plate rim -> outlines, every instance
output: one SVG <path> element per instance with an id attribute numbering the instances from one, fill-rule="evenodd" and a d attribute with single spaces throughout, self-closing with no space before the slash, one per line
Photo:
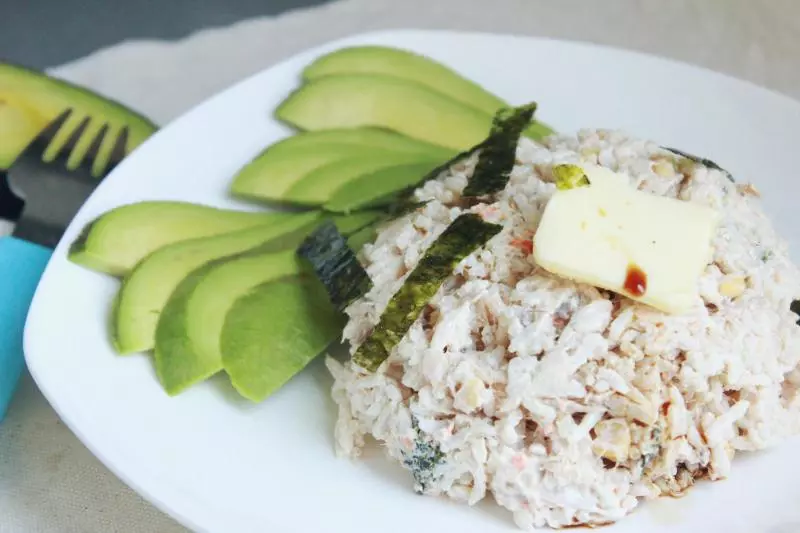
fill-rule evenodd
<path id="1" fill-rule="evenodd" d="M 201 115 L 211 102 L 223 98 L 240 87 L 251 83 L 256 78 L 270 71 L 285 67 L 302 56 L 320 54 L 327 50 L 387 37 L 410 38 L 427 35 L 454 38 L 495 39 L 545 43 L 611 52 L 639 58 L 643 60 L 662 62 L 745 86 L 748 90 L 760 93 L 765 97 L 779 100 L 800 110 L 800 102 L 788 95 L 760 85 L 752 81 L 669 57 L 609 45 L 590 42 L 520 34 L 442 29 L 397 28 L 351 34 L 304 49 L 261 69 L 209 96 L 163 126 L 144 142 L 142 146 L 158 143 L 164 133 L 178 128 L 191 117 Z M 39 358 L 34 350 L 28 349 L 34 345 L 33 336 L 43 328 L 39 316 L 43 314 L 41 302 L 44 297 L 37 288 L 26 320 L 23 343 L 26 365 L 39 390 L 63 422 L 78 439 L 108 470 L 150 504 L 180 524 L 194 531 L 204 530 L 202 525 L 154 493 L 158 490 L 146 486 L 151 479 L 149 475 L 143 483 L 112 459 L 85 434 L 80 417 L 70 411 L 68 403 L 58 397 L 59 388 L 52 383 L 45 369 L 39 366 Z M 56 254 L 62 253 L 69 244 L 66 239 L 62 239 L 57 246 L 42 276 L 42 282 L 52 274 Z M 98 187 L 87 202 L 101 189 L 117 186 L 113 177 L 128 163 L 124 160 Z M 163 41 L 172 48 L 178 48 L 184 40 L 174 41 Z"/>

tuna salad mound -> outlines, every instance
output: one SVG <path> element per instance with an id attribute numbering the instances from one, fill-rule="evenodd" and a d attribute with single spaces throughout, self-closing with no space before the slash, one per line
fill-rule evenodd
<path id="1" fill-rule="evenodd" d="M 476 151 L 415 190 L 416 209 L 385 224 L 358 258 L 372 282 L 368 292 L 348 305 L 345 335 L 355 360 L 326 359 L 334 380 L 333 397 L 339 408 L 335 439 L 338 453 L 355 458 L 372 438 L 413 476 L 414 490 L 473 504 L 489 496 L 511 512 L 519 528 L 609 524 L 622 518 L 646 499 L 683 494 L 698 480 L 719 480 L 728 477 L 735 454 L 769 447 L 799 430 L 800 328 L 790 306 L 800 295 L 800 272 L 760 206 L 757 190 L 712 164 L 615 131 L 583 130 L 576 137 L 554 136 L 540 144 L 521 137 L 508 182 L 495 193 L 477 199 L 463 195 L 481 154 Z M 580 179 L 562 187 L 565 170 L 592 167 L 625 181 L 612 186 L 631 191 L 619 209 L 636 204 L 634 193 L 672 200 L 667 207 L 695 209 L 708 233 L 704 241 L 682 217 L 665 218 L 670 224 L 655 224 L 659 207 L 648 208 L 652 216 L 632 220 L 624 240 L 607 239 L 608 258 L 622 246 L 646 246 L 651 231 L 687 244 L 662 256 L 637 248 L 629 253 L 652 263 L 634 265 L 618 275 L 589 240 L 579 246 L 580 231 L 591 233 L 607 218 L 603 207 L 568 230 L 584 214 L 571 210 L 567 195 L 547 207 L 557 195 L 585 188 Z M 364 368 L 355 356 L 380 328 L 384 313 L 427 253 L 458 219 L 498 228 L 485 232 L 467 255 L 451 257 L 452 265 L 406 330 L 399 333 L 373 369 Z"/>

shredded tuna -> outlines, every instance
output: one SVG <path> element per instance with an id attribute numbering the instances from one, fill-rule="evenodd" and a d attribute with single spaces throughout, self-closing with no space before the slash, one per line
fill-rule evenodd
<path id="1" fill-rule="evenodd" d="M 376 374 L 368 374 L 352 365 L 327 360 L 335 381 L 332 394 L 340 409 L 335 438 L 340 455 L 357 457 L 368 434 L 381 443 L 389 458 L 408 467 L 419 491 L 474 504 L 491 494 L 496 502 L 510 511 L 520 528 L 601 525 L 621 519 L 643 501 L 663 495 L 681 495 L 701 479 L 726 479 L 738 453 L 770 447 L 800 430 L 800 405 L 795 392 L 800 384 L 800 331 L 789 305 L 800 296 L 800 271 L 790 261 L 786 246 L 763 213 L 754 187 L 732 184 L 723 172 L 689 164 L 653 143 L 612 131 L 590 130 L 573 137 L 552 137 L 542 146 L 523 138 L 518 147 L 516 164 L 507 187 L 492 204 L 463 205 L 458 201 L 474 166 L 474 158 L 425 184 L 415 195 L 425 206 L 388 224 L 361 256 L 375 287 L 346 310 L 350 318 L 343 335 L 354 351 L 376 324 L 388 301 L 431 243 L 462 212 L 475 211 L 506 227 L 487 247 L 465 258 Z M 606 291 L 553 276 L 535 265 L 528 245 L 554 187 L 550 170 L 555 163 L 595 162 L 627 175 L 638 189 L 714 207 L 722 213 L 712 260 L 699 281 L 700 296 L 690 314 L 671 316 Z"/>

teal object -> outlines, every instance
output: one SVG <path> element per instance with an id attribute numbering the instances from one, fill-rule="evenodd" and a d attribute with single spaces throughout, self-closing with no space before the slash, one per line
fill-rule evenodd
<path id="1" fill-rule="evenodd" d="M 52 253 L 51 249 L 12 237 L 1 237 L 0 242 L 0 422 L 4 418 L 13 395 L 16 389 L 24 366 L 23 333 L 28 311 L 40 279 Z"/>

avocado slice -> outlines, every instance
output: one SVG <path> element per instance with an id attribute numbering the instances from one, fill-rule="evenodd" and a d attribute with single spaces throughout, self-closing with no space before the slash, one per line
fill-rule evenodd
<path id="1" fill-rule="evenodd" d="M 320 57 L 307 66 L 302 73 L 304 80 L 311 81 L 324 76 L 354 74 L 381 74 L 413 81 L 449 96 L 453 99 L 487 113 L 492 114 L 507 103 L 478 84 L 468 79 L 442 64 L 428 57 L 407 50 L 382 46 L 367 45 L 342 48 Z"/>
<path id="2" fill-rule="evenodd" d="M 245 198 L 278 202 L 283 201 L 287 191 L 308 174 L 330 163 L 351 157 L 357 157 L 373 153 L 375 149 L 353 144 L 349 145 L 321 145 L 306 152 L 298 151 L 290 152 L 280 151 L 273 154 L 269 149 L 241 169 L 234 178 L 230 193 Z M 377 153 L 389 154 L 378 148 Z"/>
<path id="3" fill-rule="evenodd" d="M 212 261 L 194 270 L 182 281 L 171 295 L 158 321 L 155 344 L 155 363 L 158 376 L 168 394 L 174 395 L 222 370 L 222 358 L 220 350 L 220 338 L 226 314 L 237 299 L 255 286 L 280 278 L 300 274 L 303 267 L 295 249 L 310 230 L 305 233 L 297 232 L 269 240 L 243 253 Z M 334 222 L 342 233 L 350 233 L 369 226 L 378 218 L 379 214 L 366 212 L 347 217 L 334 217 Z"/>
<path id="4" fill-rule="evenodd" d="M 279 223 L 295 215 L 283 212 L 249 212 L 225 209 L 179 201 L 144 201 L 117 207 L 105 213 L 87 225 L 71 246 L 68 257 L 73 262 L 91 269 L 117 276 L 125 276 L 144 258 L 160 248 L 179 241 L 222 234 L 257 226 Z"/>
<path id="5" fill-rule="evenodd" d="M 393 194 L 404 190 L 418 182 L 435 167 L 437 163 L 423 162 L 386 167 L 360 176 L 346 183 L 334 191 L 329 200 L 324 206 L 325 210 L 340 213 L 345 213 L 372 206 L 377 202 L 384 201 Z"/>
<path id="6" fill-rule="evenodd" d="M 0 121 L 3 125 L 0 129 L 0 169 L 7 169 L 38 132 L 67 108 L 74 109 L 70 119 L 51 144 L 45 155 L 45 160 L 50 160 L 85 116 L 92 119 L 71 155 L 68 166 L 74 168 L 87 151 L 95 135 L 104 124 L 109 124 L 109 130 L 93 167 L 97 176 L 104 167 L 121 127 L 129 127 L 126 153 L 130 153 L 148 137 L 157 130 L 157 126 L 147 118 L 115 101 L 73 84 L 18 65 L 0 62 Z M 13 108 L 14 112 L 3 108 Z"/>
<path id="7" fill-rule="evenodd" d="M 445 158 L 454 156 L 454 151 L 437 145 L 410 138 L 385 129 L 374 127 L 359 127 L 357 128 L 339 128 L 314 131 L 303 131 L 283 139 L 265 149 L 262 153 L 270 152 L 272 156 L 279 155 L 305 155 L 321 146 L 330 146 L 354 145 L 369 149 L 381 149 L 392 152 L 404 152 L 429 155 L 435 158 Z"/>
<path id="8" fill-rule="evenodd" d="M 500 108 L 510 106 L 507 102 L 487 90 L 480 85 L 433 59 L 407 50 L 383 46 L 367 45 L 342 48 L 320 57 L 305 68 L 302 74 L 305 81 L 311 81 L 327 76 L 355 74 L 379 74 L 391 76 L 422 84 L 455 100 L 492 115 Z M 555 133 L 551 127 L 541 122 L 533 121 L 524 133 L 536 141 Z"/>
<path id="9" fill-rule="evenodd" d="M 354 180 L 358 180 L 365 186 L 370 187 L 376 184 L 367 180 L 361 181 L 362 177 L 394 165 L 415 163 L 424 166 L 429 170 L 437 166 L 439 160 L 420 160 L 417 156 L 405 154 L 386 155 L 382 154 L 371 154 L 363 156 L 345 159 L 333 162 L 315 170 L 302 178 L 284 194 L 283 200 L 287 202 L 304 205 L 322 205 L 329 201 L 336 191 Z"/>
<path id="10" fill-rule="evenodd" d="M 409 158 L 446 160 L 453 156 L 452 150 L 413 139 L 389 131 L 376 128 L 361 128 L 339 129 L 304 132 L 282 140 L 268 147 L 241 169 L 234 178 L 231 188 L 232 194 L 245 198 L 278 202 L 283 201 L 285 192 L 309 173 L 332 162 L 360 156 L 384 154 L 389 155 L 402 154 Z"/>
<path id="11" fill-rule="evenodd" d="M 125 277 L 115 300 L 112 317 L 112 341 L 117 351 L 122 354 L 144 351 L 153 348 L 155 341 L 155 333 L 160 315 L 172 293 L 182 280 L 195 269 L 210 261 L 246 251 L 272 238 L 298 233 L 304 235 L 322 218 L 321 212 L 295 214 L 281 222 L 254 227 L 231 233 L 179 242 L 164 247 L 145 258 Z"/>
<path id="12" fill-rule="evenodd" d="M 302 130 L 318 130 L 364 126 L 383 127 L 413 138 L 460 151 L 479 143 L 488 135 L 492 122 L 492 115 L 475 109 L 418 83 L 389 76 L 374 74 L 352 74 L 337 76 L 325 76 L 303 85 L 282 102 L 276 111 L 276 117 Z"/>
<path id="13" fill-rule="evenodd" d="M 196 270 L 183 280 L 171 296 L 162 313 L 157 327 L 155 341 L 155 368 L 160 381 L 168 395 L 176 395 L 192 385 L 208 378 L 222 369 L 222 359 L 220 351 L 220 336 L 225 317 L 235 300 L 256 285 L 277 279 L 300 274 L 302 265 L 294 249 L 281 252 L 268 252 L 250 254 L 228 261 L 213 262 Z"/>
<path id="14" fill-rule="evenodd" d="M 41 131 L 46 121 L 37 115 L 36 111 L 28 108 L 20 104 L 13 106 L 0 98 L 0 169 L 7 169 L 35 136 Z"/>
<path id="15" fill-rule="evenodd" d="M 345 318 L 334 310 L 321 283 L 313 276 L 270 282 L 257 287 L 236 301 L 226 316 L 220 342 L 224 369 L 228 374 L 234 387 L 243 396 L 254 402 L 262 401 L 300 371 L 340 334 Z"/>
<path id="16" fill-rule="evenodd" d="M 374 223 L 364 227 L 353 233 L 347 238 L 347 243 L 350 248 L 357 253 L 362 250 L 366 244 L 374 242 L 378 232 L 378 228 L 383 220 L 379 219 L 374 222 Z"/>

